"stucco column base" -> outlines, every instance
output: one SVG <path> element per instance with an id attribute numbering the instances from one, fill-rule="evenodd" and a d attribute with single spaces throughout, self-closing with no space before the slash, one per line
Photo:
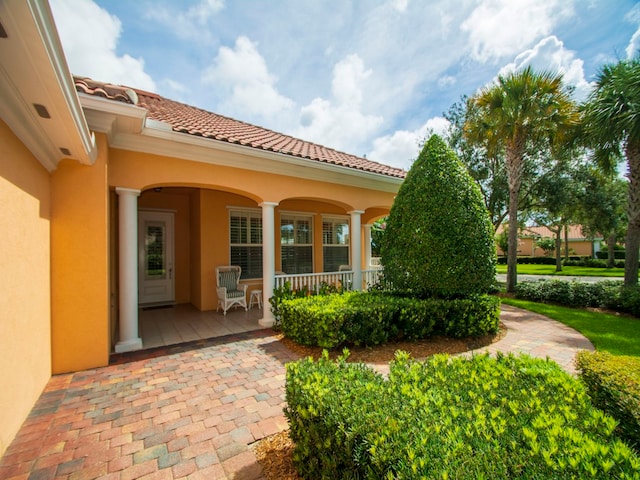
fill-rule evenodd
<path id="1" fill-rule="evenodd" d="M 273 327 L 275 320 L 274 318 L 269 318 L 266 316 L 258 320 L 259 325 L 266 328 L 270 328 Z"/>
<path id="2" fill-rule="evenodd" d="M 118 342 L 115 346 L 115 352 L 120 353 L 132 351 L 141 350 L 143 346 L 141 338 L 132 339 Z"/>

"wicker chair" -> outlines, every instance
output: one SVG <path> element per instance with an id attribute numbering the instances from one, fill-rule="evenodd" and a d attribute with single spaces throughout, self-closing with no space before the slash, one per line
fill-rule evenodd
<path id="1" fill-rule="evenodd" d="M 224 316 L 230 308 L 235 305 L 241 305 L 247 312 L 248 308 L 246 298 L 247 285 L 239 285 L 239 282 L 242 270 L 240 266 L 221 266 L 216 268 L 216 272 L 218 304 L 217 311 L 222 307 Z"/>

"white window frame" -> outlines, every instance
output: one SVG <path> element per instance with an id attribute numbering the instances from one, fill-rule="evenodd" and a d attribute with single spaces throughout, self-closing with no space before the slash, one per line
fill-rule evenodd
<path id="1" fill-rule="evenodd" d="M 323 271 L 327 271 L 327 259 L 325 254 L 325 248 L 346 248 L 347 252 L 347 260 L 345 264 L 350 264 L 351 244 L 350 246 L 351 238 L 351 225 L 350 218 L 346 216 L 340 216 L 326 215 L 322 217 L 322 237 L 323 259 Z M 339 224 L 346 224 L 347 228 L 347 236 L 344 243 L 334 243 L 335 237 L 334 233 L 335 231 L 335 225 Z M 325 223 L 332 223 L 331 243 L 326 243 L 325 228 L 324 230 Z M 331 271 L 338 271 L 338 267 L 336 269 Z"/>
<path id="2" fill-rule="evenodd" d="M 255 209 L 232 207 L 228 207 L 229 213 L 228 221 L 229 229 L 229 254 L 230 264 L 239 264 L 242 268 L 242 274 L 241 279 L 247 279 L 262 278 L 262 256 L 263 234 L 264 228 L 262 224 L 262 213 L 260 209 Z M 260 265 L 260 274 L 258 275 L 240 262 L 234 262 L 232 253 L 234 248 L 247 248 L 246 258 L 250 256 L 250 249 L 259 252 L 260 259 L 256 263 Z M 243 243 L 232 243 L 232 217 L 243 217 L 247 219 L 246 226 L 246 238 L 247 242 Z M 259 242 L 252 242 L 254 232 L 252 232 L 253 224 L 252 220 L 258 220 L 260 225 L 259 238 Z"/>
<path id="3" fill-rule="evenodd" d="M 282 231 L 283 221 L 292 221 L 294 226 L 293 239 L 293 243 L 283 243 L 282 233 L 280 238 L 281 268 L 287 273 L 313 273 L 314 265 L 314 250 L 313 245 L 314 235 L 313 214 L 286 212 L 281 212 L 280 217 L 280 233 Z M 310 271 L 302 271 L 290 272 L 283 263 L 283 247 L 303 247 L 311 249 L 311 258 Z M 309 226 L 309 239 L 311 243 L 298 243 L 296 235 L 297 225 L 297 221 L 306 221 Z"/>

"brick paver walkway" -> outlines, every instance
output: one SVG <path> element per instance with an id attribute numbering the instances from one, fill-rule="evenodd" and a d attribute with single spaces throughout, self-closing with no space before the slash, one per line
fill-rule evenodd
<path id="1" fill-rule="evenodd" d="M 298 358 L 273 337 L 270 331 L 259 331 L 201 342 L 197 344 L 121 357 L 118 365 L 53 377 L 13 442 L 0 460 L 0 479 L 44 480 L 53 478 L 126 480 L 131 479 L 261 479 L 262 471 L 249 447 L 253 442 L 288 427 L 283 412 L 285 363 Z M 573 357 L 578 349 L 592 349 L 591 344 L 577 332 L 554 321 L 504 305 L 502 318 L 508 329 L 507 337 L 486 349 L 490 351 L 523 351 L 535 356 L 550 357 L 571 371 Z"/>
<path id="2" fill-rule="evenodd" d="M 574 357 L 579 350 L 594 350 L 593 346 L 589 340 L 577 331 L 561 323 L 544 316 L 507 305 L 502 305 L 501 321 L 507 328 L 507 335 L 498 342 L 478 350 L 475 352 L 484 352 L 495 353 L 499 351 L 504 352 L 517 352 L 526 353 L 534 357 L 552 359 L 570 373 L 575 374 Z"/>

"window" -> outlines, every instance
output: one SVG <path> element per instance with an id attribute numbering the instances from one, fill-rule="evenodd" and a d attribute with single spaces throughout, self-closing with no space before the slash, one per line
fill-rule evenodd
<path id="1" fill-rule="evenodd" d="M 286 215 L 282 215 L 280 225 L 282 270 L 288 274 L 313 273 L 313 248 L 312 221 L 311 217 Z"/>
<path id="2" fill-rule="evenodd" d="M 257 211 L 246 211 L 232 210 L 230 213 L 230 263 L 233 265 L 239 265 L 242 269 L 242 278 L 262 278 L 262 221 L 261 212 Z"/>
<path id="3" fill-rule="evenodd" d="M 323 270 L 326 272 L 333 272 L 338 271 L 340 265 L 347 265 L 350 263 L 349 244 L 349 223 L 347 219 L 333 218 L 323 218 Z"/>

